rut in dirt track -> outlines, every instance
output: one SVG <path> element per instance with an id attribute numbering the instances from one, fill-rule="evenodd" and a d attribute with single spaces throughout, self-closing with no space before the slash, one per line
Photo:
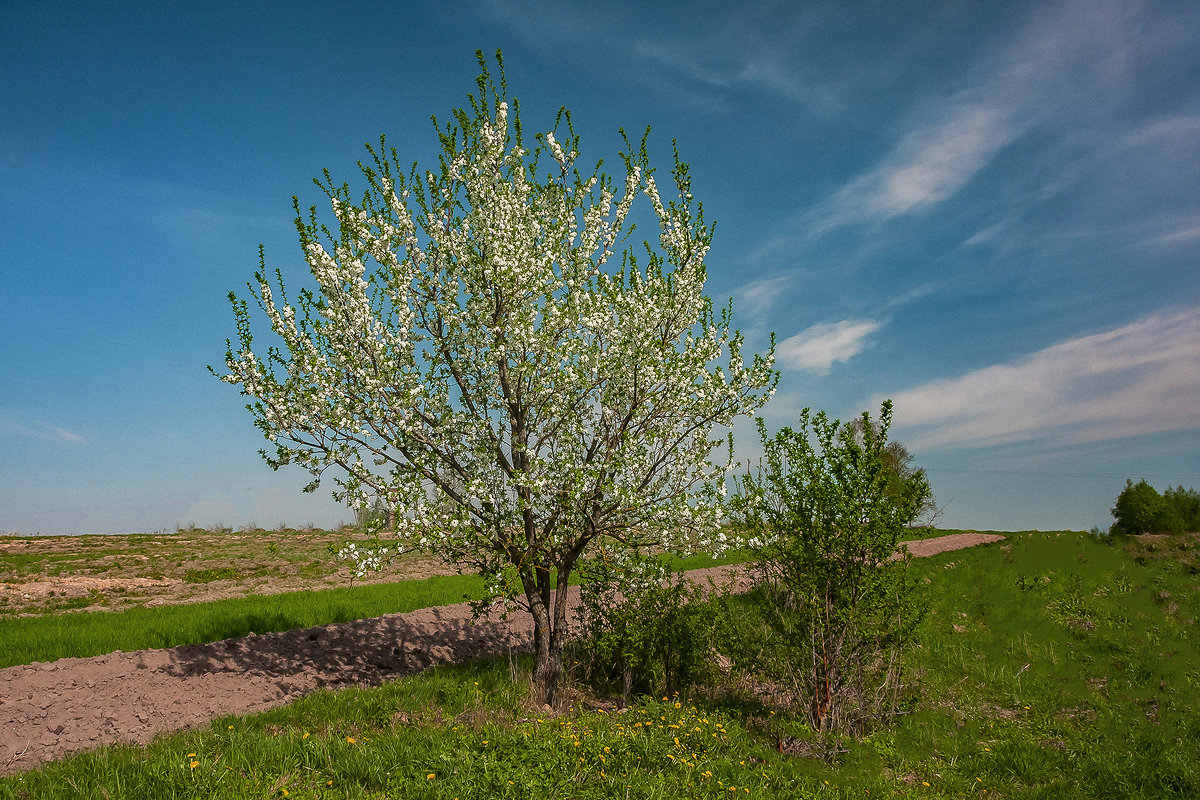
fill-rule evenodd
<path id="1" fill-rule="evenodd" d="M 464 603 L 357 621 L 166 649 L 148 650 L 11 667 L 0 672 L 0 774 L 21 771 L 68 754 L 115 742 L 146 743 L 161 732 L 206 725 L 217 716 L 257 712 L 288 703 L 323 686 L 376 685 L 435 666 L 529 649 L 533 625 L 524 613 L 472 624 L 470 606 Z M 915 557 L 1002 540 L 1002 536 L 987 534 L 959 534 L 907 543 Z M 687 573 L 696 582 L 706 584 L 709 577 L 719 582 L 735 568 L 721 567 Z M 573 589 L 569 602 L 577 603 L 578 589 Z"/>

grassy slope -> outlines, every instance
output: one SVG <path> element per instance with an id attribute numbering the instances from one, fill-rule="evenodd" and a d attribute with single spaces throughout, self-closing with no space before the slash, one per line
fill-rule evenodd
<path id="1" fill-rule="evenodd" d="M 910 713 L 862 742 L 849 742 L 836 765 L 777 753 L 778 735 L 802 734 L 752 704 L 644 701 L 623 715 L 583 710 L 552 718 L 524 707 L 521 677 L 514 684 L 508 663 L 486 662 L 428 673 L 371 691 L 322 692 L 264 715 L 217 721 L 207 730 L 165 736 L 147 748 L 108 748 L 0 782 L 0 797 L 102 796 L 125 797 L 635 797 L 1190 798 L 1200 796 L 1200 721 L 1192 711 L 1200 694 L 1200 661 L 1195 632 L 1200 610 L 1200 543 L 1124 549 L 1078 533 L 1015 535 L 1006 543 L 946 554 L 913 564 L 929 579 L 931 611 L 911 663 L 921 676 Z"/>

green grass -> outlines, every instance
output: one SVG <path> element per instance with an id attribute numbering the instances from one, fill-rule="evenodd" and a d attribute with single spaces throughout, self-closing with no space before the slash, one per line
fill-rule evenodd
<path id="1" fill-rule="evenodd" d="M 71 657 L 87 657 L 120 650 L 126 651 L 211 642 L 255 632 L 260 634 L 328 624 L 453 603 L 479 596 L 484 583 L 476 576 L 438 576 L 422 580 L 256 596 L 201 603 L 133 609 L 120 612 L 91 612 L 49 616 L 0 619 L 0 667 Z"/>
<path id="2" fill-rule="evenodd" d="M 425 579 L 228 599 L 219 601 L 131 609 L 119 612 L 96 611 L 53 616 L 0 618 L 0 667 L 71 657 L 88 657 L 121 650 L 126 651 L 211 642 L 256 633 L 278 632 L 416 610 L 481 597 L 484 584 L 478 576 L 438 576 Z M 743 560 L 746 554 L 734 553 L 718 560 L 704 555 L 668 559 L 674 569 L 695 569 Z M 195 582 L 219 579 L 214 570 L 193 571 Z M 73 601 L 80 607 L 90 601 L 85 597 L 75 601 L 63 600 L 56 608 L 70 608 Z"/>
<path id="3" fill-rule="evenodd" d="M 543 715 L 526 701 L 527 666 L 495 660 L 430 671 L 374 690 L 325 691 L 262 715 L 216 720 L 210 728 L 160 737 L 147 748 L 109 747 L 0 781 L 0 797 L 261 798 L 705 797 L 808 798 L 1200 798 L 1200 652 L 1195 620 L 1200 616 L 1200 543 L 1193 539 L 1166 540 L 1150 548 L 1065 532 L 1010 535 L 1009 541 L 912 562 L 929 589 L 930 612 L 909 658 L 915 676 L 903 716 L 861 741 L 843 741 L 835 762 L 788 755 L 812 735 L 745 695 L 716 693 L 711 699 L 643 699 L 625 713 L 574 708 L 558 716 Z"/>

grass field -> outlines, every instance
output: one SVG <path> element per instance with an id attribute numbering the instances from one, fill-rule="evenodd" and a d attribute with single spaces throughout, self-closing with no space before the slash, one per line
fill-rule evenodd
<path id="1" fill-rule="evenodd" d="M 95 656 L 119 650 L 126 651 L 219 641 L 227 638 L 310 627 L 459 602 L 482 592 L 482 580 L 474 576 L 441 576 L 415 581 L 226 599 L 218 601 L 133 609 L 117 612 L 94 611 L 82 613 L 0 619 L 0 667 L 71 657 Z"/>
<path id="2" fill-rule="evenodd" d="M 0 617 L 0 668 L 67 657 L 86 657 L 112 652 L 213 642 L 233 637 L 289 630 L 403 612 L 479 598 L 483 590 L 482 578 L 468 575 L 441 575 L 423 579 L 345 586 L 340 588 L 227 598 L 223 600 L 131 609 L 117 612 L 100 611 Z M 675 569 L 696 569 L 740 560 L 735 552 L 719 560 L 706 556 L 667 559 Z"/>
<path id="3" fill-rule="evenodd" d="M 530 707 L 522 667 L 496 660 L 429 672 L 374 690 L 323 692 L 263 715 L 217 720 L 207 729 L 162 737 L 146 748 L 110 747 L 0 781 L 0 797 L 427 798 L 543 797 L 600 798 L 750 797 L 800 798 L 1200 798 L 1200 658 L 1195 623 L 1200 614 L 1200 545 L 1195 538 L 1110 542 L 1079 533 L 1011 534 L 1009 541 L 913 562 L 928 586 L 931 609 L 909 661 L 916 677 L 904 716 L 861 741 L 844 741 L 834 762 L 800 757 L 807 734 L 749 697 L 733 693 L 640 701 L 622 714 L 580 694 L 576 707 L 553 716 Z"/>
<path id="4" fill-rule="evenodd" d="M 0 618 L 100 610 L 114 611 L 140 607 L 202 602 L 255 595 L 347 586 L 349 569 L 332 555 L 346 541 L 368 538 L 350 531 L 244 529 L 239 531 L 187 529 L 169 533 L 117 535 L 55 536 L 0 536 Z M 363 583 L 381 583 L 404 579 L 419 579 L 453 572 L 431 557 L 407 556 L 388 576 L 372 575 Z"/>

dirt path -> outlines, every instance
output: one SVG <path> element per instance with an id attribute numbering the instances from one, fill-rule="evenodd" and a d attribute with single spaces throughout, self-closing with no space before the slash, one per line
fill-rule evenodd
<path id="1" fill-rule="evenodd" d="M 437 665 L 527 649 L 533 631 L 526 614 L 472 625 L 470 607 L 465 603 L 358 621 L 167 649 L 138 651 L 12 667 L 0 671 L 0 774 L 25 770 L 67 754 L 118 741 L 146 743 L 161 732 L 205 725 L 216 716 L 257 712 L 283 705 L 322 686 L 375 685 Z M 913 556 L 926 556 L 1003 539 L 989 534 L 958 534 L 906 544 Z M 689 573 L 698 582 L 727 575 L 731 568 L 721 567 Z"/>

